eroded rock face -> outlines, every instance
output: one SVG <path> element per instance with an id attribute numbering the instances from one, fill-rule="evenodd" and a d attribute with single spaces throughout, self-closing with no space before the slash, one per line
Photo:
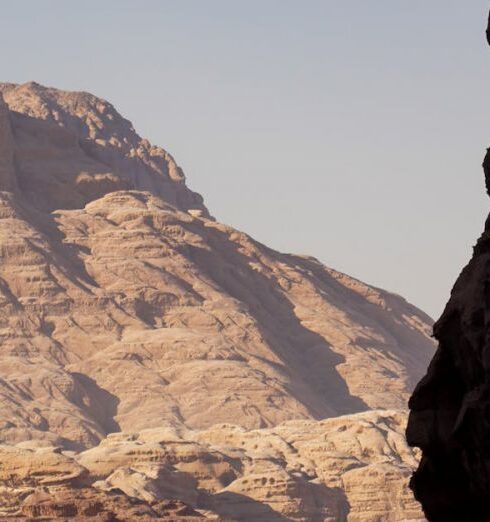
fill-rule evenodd
<path id="1" fill-rule="evenodd" d="M 426 375 L 419 384 L 410 400 L 411 413 L 407 433 L 409 443 L 424 450 L 421 465 L 413 477 L 412 486 L 417 497 L 422 503 L 430 520 L 445 522 L 467 520 L 488 521 L 490 484 L 490 381 L 488 372 L 490 347 L 488 333 L 490 262 L 490 231 L 487 220 L 485 231 L 475 247 L 473 258 L 463 271 L 452 291 L 451 298 L 441 319 L 435 324 L 434 333 L 439 342 L 439 347 Z"/>
<path id="2" fill-rule="evenodd" d="M 37 437 L 76 449 L 96 445 L 107 433 L 167 425 L 200 428 L 219 422 L 231 422 L 250 428 L 272 426 L 288 419 L 322 418 L 380 407 L 403 408 L 416 381 L 420 378 L 433 351 L 430 318 L 399 297 L 361 283 L 320 264 L 316 259 L 277 253 L 240 232 L 211 219 L 200 198 L 186 188 L 181 172 L 167 153 L 142 140 L 110 104 L 85 93 L 68 93 L 31 84 L 20 86 L 0 85 L 8 107 L 4 146 L 15 155 L 14 181 L 19 189 L 0 192 L 0 389 L 0 440 L 11 443 Z"/>
<path id="3" fill-rule="evenodd" d="M 407 491 L 406 480 L 415 463 L 400 434 L 403 415 L 371 413 L 329 421 L 318 420 L 380 408 L 402 409 L 433 353 L 430 318 L 398 296 L 367 285 L 327 267 L 313 258 L 276 252 L 211 217 L 199 196 L 186 187 L 182 172 L 168 153 L 148 143 L 106 102 L 86 93 L 69 93 L 32 84 L 21 85 L 0 84 L 5 103 L 0 104 L 0 426 L 1 454 L 10 462 L 3 478 L 9 509 L 19 517 L 106 517 L 100 520 L 168 518 L 175 515 L 216 517 L 220 520 L 337 520 L 362 521 L 422 519 Z M 169 505 L 171 498 L 182 504 Z"/>
<path id="4" fill-rule="evenodd" d="M 16 159 L 16 181 L 29 205 L 44 210 L 79 208 L 89 202 L 110 192 L 133 189 L 148 191 L 162 198 L 174 206 L 184 210 L 193 209 L 209 216 L 200 196 L 186 187 L 184 174 L 169 153 L 158 147 L 153 146 L 135 132 L 130 122 L 122 117 L 111 104 L 90 94 L 81 92 L 67 92 L 48 88 L 32 82 L 24 85 L 0 84 L 0 94 L 10 110 L 9 121 L 15 139 L 13 145 L 9 140 L 6 124 L 5 104 L 0 104 L 0 136 L 2 147 L 7 146 L 14 151 Z M 12 190 L 12 182 L 4 179 L 0 163 L 0 190 Z"/>
<path id="5" fill-rule="evenodd" d="M 199 431 L 157 428 L 136 433 L 120 433 L 109 436 L 98 446 L 81 453 L 63 453 L 52 448 L 23 449 L 18 447 L 0 446 L 0 457 L 7 467 L 0 477 L 0 497 L 13 499 L 0 508 L 0 515 L 89 517 L 96 514 L 101 517 L 112 513 L 123 520 L 191 520 L 195 519 L 264 522 L 296 521 L 301 522 L 327 522 L 424 521 L 422 513 L 408 488 L 408 479 L 417 461 L 416 456 L 404 441 L 405 413 L 395 411 L 377 411 L 318 421 L 290 421 L 270 429 L 250 430 L 228 424 Z M 37 484 L 29 477 L 36 459 Z M 169 512 L 169 498 L 174 500 L 174 513 Z"/>
<path id="6" fill-rule="evenodd" d="M 431 363 L 427 374 L 418 385 L 410 401 L 411 410 L 407 433 L 409 443 L 422 449 L 423 455 L 420 465 L 413 477 L 411 484 L 417 498 L 421 502 L 429 520 L 436 522 L 489 521 L 490 505 L 490 342 L 489 334 L 490 300 L 490 219 L 487 218 L 484 231 L 474 248 L 473 257 L 459 277 L 452 291 L 450 299 L 442 316 L 434 327 L 434 334 L 439 343 L 439 347 Z M 490 195 L 490 152 L 487 151 L 483 165 L 487 190 Z"/>

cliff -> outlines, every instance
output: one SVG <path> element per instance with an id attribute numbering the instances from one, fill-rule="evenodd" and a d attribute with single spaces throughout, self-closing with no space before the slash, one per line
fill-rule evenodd
<path id="1" fill-rule="evenodd" d="M 407 431 L 408 444 L 422 448 L 423 456 L 421 462 L 411 481 L 411 486 L 417 499 L 421 502 L 429 520 L 436 522 L 489 521 L 490 505 L 490 320 L 490 216 L 485 225 L 485 230 L 475 246 L 472 259 L 462 272 L 453 288 L 450 299 L 442 316 L 434 327 L 434 334 L 439 346 L 426 375 L 418 385 L 410 400 L 409 406 L 411 411 Z M 490 188 L 490 152 L 486 154 L 483 165 L 487 192 Z"/>

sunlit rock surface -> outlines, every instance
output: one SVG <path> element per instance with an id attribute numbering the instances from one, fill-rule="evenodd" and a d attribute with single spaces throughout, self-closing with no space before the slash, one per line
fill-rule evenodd
<path id="1" fill-rule="evenodd" d="M 3 492 L 8 507 L 0 508 L 0 515 L 26 517 L 34 511 L 55 515 L 64 509 L 81 516 L 97 504 L 107 513 L 114 512 L 118 516 L 127 509 L 138 510 L 144 517 L 167 520 L 170 498 L 173 502 L 174 518 L 198 516 L 204 519 L 268 522 L 291 520 L 305 522 L 424 521 L 421 510 L 408 488 L 408 479 L 417 461 L 417 456 L 407 445 L 404 438 L 406 414 L 396 411 L 374 411 L 320 421 L 289 421 L 269 429 L 249 430 L 229 424 L 217 425 L 205 430 L 156 428 L 133 433 L 111 434 L 97 446 L 81 453 L 65 452 L 51 448 L 20 448 L 16 446 L 0 446 L 0 457 L 5 464 L 0 473 L 0 499 Z M 32 477 L 32 469 L 36 469 L 36 477 Z"/>
<path id="2" fill-rule="evenodd" d="M 389 520 L 407 520 L 407 513 L 416 513 L 405 480 L 414 464 L 412 453 L 396 443 L 388 456 L 361 466 L 348 452 L 358 449 L 356 430 L 365 425 L 355 416 L 355 428 L 322 435 L 323 424 L 313 421 L 382 408 L 402 410 L 434 351 L 430 318 L 400 297 L 365 284 L 325 266 L 314 258 L 277 252 L 211 217 L 200 196 L 188 189 L 182 172 L 168 152 L 139 137 L 131 125 L 110 104 L 87 93 L 68 93 L 31 83 L 23 85 L 0 84 L 0 224 L 0 440 L 11 460 L 34 457 L 11 449 L 27 443 L 59 447 L 74 454 L 55 452 L 36 472 L 36 465 L 10 485 L 35 488 L 35 501 L 27 505 L 21 493 L 23 516 L 33 516 L 33 504 L 54 517 L 56 502 L 74 495 L 89 513 L 95 504 L 113 509 L 115 491 L 124 496 L 130 516 L 161 517 L 168 500 L 179 500 L 174 510 L 205 509 L 224 520 L 252 512 L 255 521 L 279 514 L 293 520 L 379 520 L 379 512 Z M 96 462 L 97 451 L 119 456 L 118 432 L 143 434 L 150 428 L 177 435 L 178 447 L 186 448 L 204 468 L 186 470 L 181 448 L 176 472 L 166 460 L 170 445 L 164 439 L 143 445 L 156 453 L 150 460 Z M 278 459 L 275 443 L 261 449 L 263 457 L 243 453 L 241 437 L 277 440 L 270 430 L 286 421 L 299 422 L 280 429 L 300 437 L 317 432 L 319 448 L 310 472 L 301 473 L 291 453 Z M 228 430 L 233 450 L 209 453 L 219 423 L 241 426 Z M 39 480 L 46 475 L 80 474 L 57 485 L 29 484 L 29 473 Z M 44 487 L 63 489 L 52 502 L 41 495 Z M 372 441 L 383 446 L 384 427 Z M 381 450 L 366 447 L 364 458 Z M 378 413 L 369 421 L 375 432 Z M 343 444 L 337 455 L 331 444 Z M 331 224 L 325 224 L 327 242 Z M 403 423 L 397 416 L 397 434 Z M 64 506 L 59 516 L 73 508 Z"/>

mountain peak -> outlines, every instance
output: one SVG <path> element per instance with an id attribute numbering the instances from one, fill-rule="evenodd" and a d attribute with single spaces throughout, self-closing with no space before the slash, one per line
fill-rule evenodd
<path id="1" fill-rule="evenodd" d="M 154 146 L 137 134 L 130 121 L 122 117 L 110 103 L 89 93 L 65 91 L 43 86 L 35 82 L 22 84 L 0 83 L 0 93 L 5 103 L 0 106 L 2 131 L 7 137 L 1 144 L 12 148 L 12 152 L 3 157 L 15 156 L 15 170 L 12 163 L 2 166 L 0 180 L 5 190 L 12 190 L 17 185 L 25 199 L 40 210 L 49 211 L 57 209 L 83 208 L 85 204 L 110 192 L 121 190 L 140 190 L 150 192 L 180 210 L 198 211 L 204 215 L 209 215 L 201 196 L 187 188 L 184 174 L 171 155 L 162 148 Z M 9 121 L 12 129 L 8 138 Z"/>

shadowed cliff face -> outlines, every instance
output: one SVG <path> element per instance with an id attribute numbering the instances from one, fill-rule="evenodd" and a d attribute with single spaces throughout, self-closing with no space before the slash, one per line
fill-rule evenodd
<path id="1" fill-rule="evenodd" d="M 439 346 L 426 375 L 418 385 L 409 403 L 411 411 L 407 431 L 407 438 L 410 445 L 420 447 L 424 453 L 421 462 L 411 481 L 411 485 L 416 497 L 420 501 L 429 520 L 436 522 L 488 521 L 490 517 L 490 215 L 486 222 L 484 231 L 474 248 L 473 257 L 456 282 L 443 315 L 433 328 Z M 488 149 L 483 164 L 487 191 L 490 196 L 490 149 Z M 490 32 L 487 28 L 487 39 L 490 43 Z"/>
<path id="2" fill-rule="evenodd" d="M 1 97 L 0 98 L 0 186 L 3 190 L 16 191 L 17 187 L 15 179 L 14 164 L 14 144 L 10 119 L 9 109 Z"/>

